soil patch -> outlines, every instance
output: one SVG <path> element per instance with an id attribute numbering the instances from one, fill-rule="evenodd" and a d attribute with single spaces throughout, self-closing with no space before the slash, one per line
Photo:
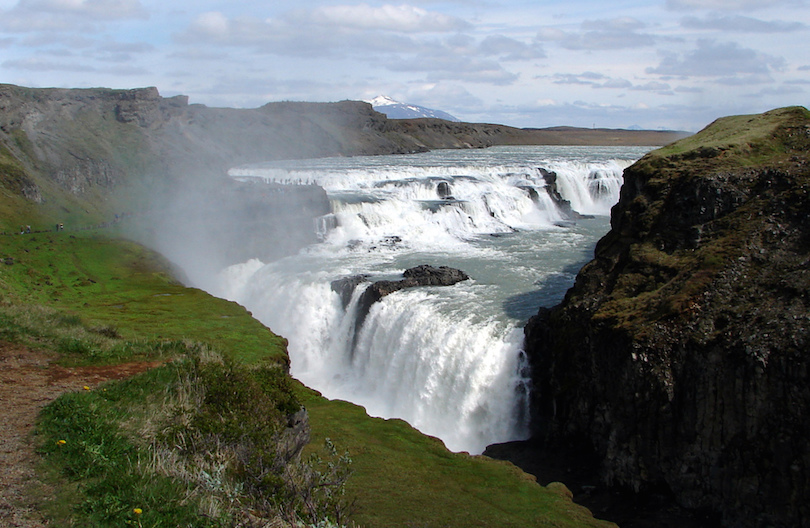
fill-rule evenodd
<path id="1" fill-rule="evenodd" d="M 37 507 L 37 503 L 32 490 L 47 490 L 37 477 L 36 466 L 40 460 L 36 453 L 32 435 L 38 412 L 46 405 L 64 392 L 83 390 L 85 386 L 91 389 L 104 381 L 128 377 L 158 365 L 160 362 L 127 363 L 113 366 L 63 367 L 54 364 L 57 354 L 34 350 L 15 344 L 0 342 L 0 407 L 2 411 L 2 425 L 0 429 L 0 526 L 34 528 L 50 526 Z"/>

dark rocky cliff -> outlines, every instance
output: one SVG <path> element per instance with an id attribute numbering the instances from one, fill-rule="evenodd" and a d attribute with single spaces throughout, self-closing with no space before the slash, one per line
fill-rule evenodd
<path id="1" fill-rule="evenodd" d="M 612 210 L 611 231 L 598 243 L 594 260 L 583 268 L 561 305 L 540 311 L 526 326 L 526 348 L 532 364 L 535 389 L 534 416 L 537 434 L 553 442 L 585 442 L 595 450 L 604 482 L 637 490 L 666 489 L 685 507 L 713 510 L 727 526 L 807 526 L 810 522 L 810 162 L 810 114 L 805 108 L 786 108 L 764 114 L 720 119 L 697 135 L 651 153 L 626 170 L 620 201 Z"/>

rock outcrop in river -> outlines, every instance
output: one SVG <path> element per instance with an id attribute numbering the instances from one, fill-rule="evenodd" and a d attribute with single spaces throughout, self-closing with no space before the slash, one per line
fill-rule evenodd
<path id="1" fill-rule="evenodd" d="M 682 506 L 715 511 L 726 526 L 801 526 L 810 523 L 810 220 L 810 112 L 796 106 L 757 115 L 720 119 L 697 135 L 651 153 L 626 170 L 620 200 L 612 211 L 611 230 L 597 245 L 594 260 L 583 268 L 561 305 L 540 311 L 526 326 L 526 348 L 533 367 L 535 424 L 538 434 L 550 440 L 584 441 L 596 451 L 605 483 L 639 490 L 668 489 Z"/>
<path id="2" fill-rule="evenodd" d="M 388 295 L 397 291 L 408 288 L 430 286 L 450 286 L 469 279 L 468 275 L 461 270 L 444 266 L 436 267 L 424 264 L 407 269 L 403 272 L 403 279 L 395 281 L 387 280 L 379 280 L 374 282 L 365 289 L 358 300 L 356 327 L 359 330 L 373 304 Z M 356 275 L 332 281 L 331 289 L 340 295 L 344 308 L 348 305 L 354 291 L 358 285 L 368 280 L 368 275 Z"/>

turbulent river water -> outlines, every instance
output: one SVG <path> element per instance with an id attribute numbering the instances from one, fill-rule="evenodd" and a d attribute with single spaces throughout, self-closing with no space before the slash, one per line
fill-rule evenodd
<path id="1" fill-rule="evenodd" d="M 413 155 L 337 158 L 269 163 L 231 170 L 232 178 L 259 178 L 287 184 L 316 183 L 328 191 L 333 213 L 315 223 L 322 241 L 289 258 L 269 263 L 253 260 L 227 268 L 219 275 L 215 293 L 240 303 L 278 334 L 288 337 L 292 375 L 330 398 L 347 400 L 363 406 L 371 416 L 402 418 L 426 434 L 441 438 L 450 450 L 480 453 L 488 444 L 523 438 L 528 434 L 527 394 L 530 390 L 522 344 L 522 326 L 540 307 L 559 303 L 581 265 L 591 258 L 594 244 L 609 228 L 609 210 L 617 200 L 624 169 L 650 149 L 641 147 L 496 147 L 482 150 L 445 150 Z M 357 299 L 368 283 L 359 285 L 347 306 L 330 286 L 331 281 L 363 273 L 371 280 L 400 278 L 405 269 L 422 264 L 456 267 L 472 278 L 450 287 L 423 287 L 398 291 L 373 304 L 361 327 L 356 329 Z M 559 192 L 579 212 L 592 217 L 570 222 L 545 191 L 544 170 L 556 173 Z"/>

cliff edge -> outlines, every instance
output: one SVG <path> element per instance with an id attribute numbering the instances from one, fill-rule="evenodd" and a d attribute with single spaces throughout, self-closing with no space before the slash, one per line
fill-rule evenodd
<path id="1" fill-rule="evenodd" d="M 800 106 L 754 115 L 719 119 L 698 134 L 650 153 L 626 170 L 620 200 L 612 211 L 611 230 L 597 245 L 594 260 L 583 268 L 560 306 L 541 310 L 525 327 L 526 349 L 534 369 L 534 421 L 538 435 L 552 441 L 585 442 L 595 450 L 605 483 L 636 490 L 667 489 L 683 507 L 715 511 L 726 526 L 798 526 L 810 523 L 810 342 L 810 112 Z"/>

